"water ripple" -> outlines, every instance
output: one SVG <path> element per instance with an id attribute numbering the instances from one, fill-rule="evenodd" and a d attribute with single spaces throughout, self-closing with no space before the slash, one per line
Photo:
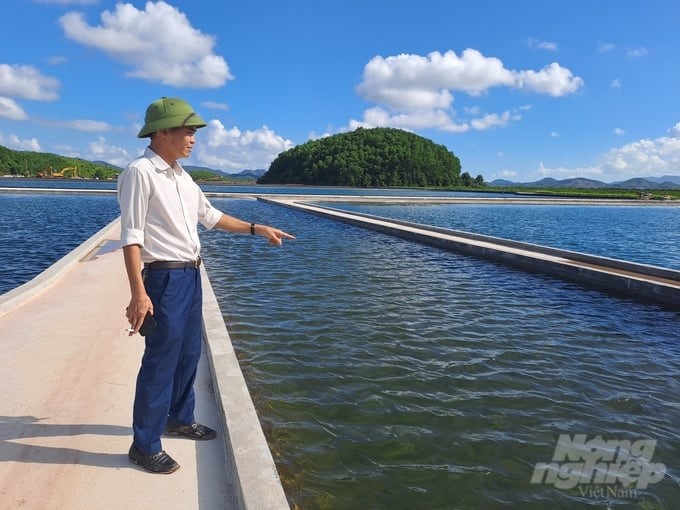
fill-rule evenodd
<path id="1" fill-rule="evenodd" d="M 30 280 L 93 235 L 116 217 L 119 212 L 116 197 L 16 194 L 4 194 L 0 195 L 0 231 L 2 239 L 0 246 L 0 260 L 4 261 L 0 268 L 0 295 Z"/>
<path id="2" fill-rule="evenodd" d="M 680 377 L 680 346 L 677 342 L 677 314 L 655 307 L 612 297 L 568 283 L 412 243 L 311 216 L 258 203 L 226 201 L 220 205 L 254 221 L 283 225 L 299 237 L 281 249 L 272 249 L 246 236 L 203 233 L 208 270 L 292 505 L 306 509 L 389 508 L 592 508 L 595 501 L 573 492 L 529 483 L 535 464 L 551 461 L 558 434 L 584 434 L 616 439 L 652 438 L 658 440 L 654 462 L 665 462 L 671 473 L 680 451 L 678 388 Z M 639 500 L 621 508 L 671 508 L 680 492 L 670 476 L 638 494 Z M 621 504 L 611 498 L 598 504 Z"/>

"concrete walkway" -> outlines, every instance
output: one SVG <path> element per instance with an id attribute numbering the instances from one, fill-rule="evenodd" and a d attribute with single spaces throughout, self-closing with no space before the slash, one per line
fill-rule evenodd
<path id="1" fill-rule="evenodd" d="M 163 438 L 163 447 L 182 465 L 179 471 L 170 475 L 151 475 L 128 461 L 127 452 L 132 441 L 131 418 L 135 381 L 143 349 L 143 337 L 127 335 L 124 310 L 130 296 L 119 241 L 119 228 L 116 221 L 35 280 L 0 297 L 0 509 L 140 509 L 155 508 L 174 509 L 289 508 L 257 420 L 243 423 L 240 409 L 234 411 L 236 425 L 246 428 L 254 445 L 229 444 L 241 439 L 225 430 L 229 425 L 221 407 L 226 397 L 214 398 L 215 380 L 211 378 L 212 352 L 225 346 L 205 349 L 196 383 L 198 420 L 218 430 L 218 439 L 204 443 L 176 438 Z M 247 457 L 254 446 L 262 455 L 264 464 L 247 464 L 245 471 L 232 451 L 240 449 Z M 239 471 L 263 474 L 269 484 L 254 480 L 262 489 L 255 495 L 249 485 L 244 489 Z M 245 415 L 252 420 L 255 414 L 244 384 L 231 375 L 227 382 L 242 386 L 239 400 L 245 399 Z M 226 330 L 220 313 L 213 310 L 213 328 Z M 224 354 L 219 354 L 218 362 L 224 365 Z"/>

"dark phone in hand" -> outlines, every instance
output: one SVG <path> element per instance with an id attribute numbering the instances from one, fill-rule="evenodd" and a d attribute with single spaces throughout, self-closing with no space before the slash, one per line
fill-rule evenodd
<path id="1" fill-rule="evenodd" d="M 147 312 L 142 325 L 139 330 L 139 335 L 145 336 L 155 330 L 157 326 L 157 322 L 155 320 L 153 316 L 150 312 Z"/>

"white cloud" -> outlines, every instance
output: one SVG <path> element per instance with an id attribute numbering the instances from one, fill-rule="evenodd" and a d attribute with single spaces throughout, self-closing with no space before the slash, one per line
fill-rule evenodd
<path id="1" fill-rule="evenodd" d="M 14 150 L 23 150 L 30 151 L 41 152 L 42 150 L 38 141 L 36 138 L 26 139 L 22 139 L 15 135 L 9 135 L 9 137 L 5 137 L 0 132 L 0 144 Z"/>
<path id="2" fill-rule="evenodd" d="M 128 76 L 177 87 L 208 88 L 220 87 L 233 77 L 224 58 L 213 53 L 216 38 L 204 34 L 192 27 L 185 14 L 163 1 L 154 2 L 150 1 L 145 4 L 145 10 L 139 10 L 129 3 L 117 3 L 114 11 L 104 11 L 101 15 L 101 26 L 89 26 L 82 13 L 70 12 L 61 17 L 59 21 L 67 37 L 86 46 L 96 48 L 104 52 L 110 57 L 131 67 Z"/>
<path id="3" fill-rule="evenodd" d="M 64 126 L 69 127 L 76 130 L 87 132 L 102 132 L 109 131 L 111 128 L 108 123 L 104 122 L 84 119 L 77 119 L 73 120 L 64 122 Z"/>
<path id="4" fill-rule="evenodd" d="M 212 101 L 204 101 L 200 104 L 204 107 L 210 109 L 226 111 L 230 110 L 229 109 L 229 105 L 225 103 L 223 103 Z"/>
<path id="5" fill-rule="evenodd" d="M 68 61 L 67 57 L 55 55 L 56 56 L 48 57 L 47 62 L 52 65 L 56 66 L 61 65 L 67 62 Z"/>
<path id="6" fill-rule="evenodd" d="M 365 110 L 362 120 L 351 120 L 348 128 L 386 126 L 407 129 L 435 129 L 452 132 L 464 132 L 471 129 L 482 130 L 492 127 L 502 127 L 522 118 L 516 112 L 531 106 L 524 106 L 516 110 L 499 113 L 481 113 L 479 107 L 464 108 L 464 113 L 472 119 L 457 119 L 453 109 L 454 93 L 463 92 L 471 96 L 477 96 L 487 93 L 492 87 L 503 86 L 555 97 L 573 93 L 583 86 L 583 80 L 557 63 L 553 63 L 538 71 L 530 70 L 515 71 L 507 69 L 499 58 L 485 56 L 475 49 L 465 49 L 459 57 L 454 51 L 430 53 L 426 56 L 407 54 L 386 57 L 378 56 L 372 58 L 365 66 L 362 81 L 355 89 L 363 98 L 379 105 Z"/>
<path id="7" fill-rule="evenodd" d="M 485 56 L 475 49 L 465 49 L 459 58 L 451 49 L 445 53 L 433 52 L 426 56 L 404 54 L 384 58 L 380 56 L 373 57 L 365 66 L 362 83 L 357 87 L 357 92 L 364 98 L 396 109 L 418 107 L 443 108 L 451 106 L 453 99 L 451 91 L 462 91 L 472 95 L 478 95 L 493 87 L 502 85 L 557 96 L 573 93 L 583 85 L 583 79 L 573 76 L 570 70 L 553 63 L 538 71 L 531 70 L 515 71 L 506 69 L 499 58 Z"/>
<path id="8" fill-rule="evenodd" d="M 377 102 L 389 105 L 401 109 L 436 108 L 448 108 L 453 102 L 453 95 L 447 90 L 428 90 L 425 88 L 408 88 L 386 87 L 378 90 Z"/>
<path id="9" fill-rule="evenodd" d="M 78 151 L 70 145 L 64 144 L 56 144 L 50 148 L 56 153 L 68 157 L 81 158 L 83 157 L 82 153 Z"/>
<path id="10" fill-rule="evenodd" d="M 69 145 L 63 144 L 58 144 L 51 148 L 59 154 L 70 157 L 80 158 L 91 161 L 104 161 L 124 169 L 132 160 L 141 155 L 142 151 L 141 148 L 138 153 L 132 154 L 125 148 L 112 145 L 109 145 L 104 137 L 100 136 L 95 141 L 91 141 L 84 150 L 79 150 Z"/>
<path id="11" fill-rule="evenodd" d="M 522 118 L 518 110 L 506 111 L 500 114 L 494 113 L 482 115 L 463 122 L 454 120 L 448 111 L 439 109 L 426 109 L 410 110 L 399 112 L 391 112 L 380 107 L 376 107 L 365 110 L 362 121 L 351 119 L 347 130 L 353 130 L 359 127 L 369 128 L 378 127 L 392 127 L 406 130 L 433 129 L 455 133 L 460 133 L 472 130 L 485 130 L 498 127 L 506 127 L 511 121 L 518 121 Z"/>
<path id="12" fill-rule="evenodd" d="M 625 131 L 623 129 L 619 128 L 615 128 L 613 133 L 620 136 L 625 134 Z"/>
<path id="13" fill-rule="evenodd" d="M 611 88 L 621 88 L 621 84 L 619 79 L 613 79 L 610 85 Z"/>
<path id="14" fill-rule="evenodd" d="M 492 127 L 504 127 L 508 124 L 511 119 L 511 114 L 508 110 L 500 115 L 496 114 L 487 114 L 482 117 L 477 119 L 473 119 L 470 123 L 472 127 L 477 130 L 484 130 L 488 129 Z"/>
<path id="15" fill-rule="evenodd" d="M 590 167 L 572 168 L 563 167 L 549 168 L 540 163 L 537 171 L 540 175 L 558 177 L 582 177 L 593 176 L 608 182 L 627 179 L 634 177 L 642 177 L 666 175 L 680 175 L 680 121 L 674 126 L 669 129 L 667 135 L 654 139 L 643 139 L 617 148 L 613 148 L 603 155 L 599 164 Z"/>
<path id="16" fill-rule="evenodd" d="M 537 72 L 533 70 L 522 71 L 514 73 L 514 87 L 522 89 L 527 89 L 532 92 L 544 93 L 554 97 L 562 96 L 574 93 L 583 86 L 584 82 L 580 77 L 575 77 L 569 69 L 561 67 L 558 63 L 554 62 Z"/>
<path id="17" fill-rule="evenodd" d="M 495 178 L 506 179 L 514 178 L 518 175 L 517 171 L 505 169 L 500 171 L 495 174 L 494 175 Z"/>
<path id="18" fill-rule="evenodd" d="M 126 149 L 119 147 L 107 144 L 105 138 L 100 136 L 96 141 L 91 142 L 88 146 L 85 156 L 86 159 L 93 161 L 104 161 L 115 165 L 124 169 L 136 156 L 131 155 Z"/>
<path id="19" fill-rule="evenodd" d="M 512 121 L 518 121 L 522 118 L 518 110 L 506 111 L 500 114 L 495 113 L 482 115 L 463 122 L 455 121 L 447 110 L 435 109 L 422 109 L 399 112 L 392 112 L 379 107 L 369 108 L 364 112 L 362 122 L 351 118 L 348 128 L 339 131 L 353 130 L 359 127 L 369 128 L 378 127 L 392 127 L 406 130 L 433 129 L 455 133 L 460 133 L 472 130 L 485 130 L 497 127 L 505 127 Z"/>
<path id="20" fill-rule="evenodd" d="M 71 129 L 84 132 L 106 132 L 114 130 L 109 124 L 105 122 L 85 119 L 75 119 L 73 120 L 40 120 L 41 123 L 47 125 L 60 128 Z"/>
<path id="21" fill-rule="evenodd" d="M 43 75 L 36 68 L 26 65 L 16 65 L 0 64 L 0 95 L 25 99 L 44 101 L 52 101 L 58 98 L 59 81 L 55 78 Z"/>
<path id="22" fill-rule="evenodd" d="M 359 127 L 369 128 L 378 127 L 393 127 L 406 130 L 422 129 L 433 128 L 453 132 L 462 132 L 470 129 L 469 124 L 457 124 L 451 118 L 448 112 L 440 109 L 413 109 L 408 111 L 392 113 L 380 107 L 376 107 L 365 110 L 362 121 L 350 120 L 349 129 L 353 130 Z"/>
<path id="23" fill-rule="evenodd" d="M 511 86 L 513 82 L 512 72 L 504 68 L 503 64 L 499 59 L 482 55 L 479 51 L 472 49 L 465 49 L 460 57 L 450 50 L 445 53 L 433 52 L 425 56 L 405 54 L 384 58 L 380 56 L 373 57 L 365 66 L 362 83 L 357 87 L 357 92 L 365 99 L 386 105 L 396 109 L 413 107 L 416 100 L 418 107 L 427 107 L 438 108 L 450 106 L 453 99 L 450 90 L 458 90 L 473 94 L 479 94 L 494 86 L 504 85 Z"/>
<path id="24" fill-rule="evenodd" d="M 218 120 L 210 120 L 206 128 L 200 130 L 197 146 L 197 158 L 200 164 L 227 171 L 239 171 L 245 169 L 267 168 L 280 152 L 287 150 L 295 145 L 291 140 L 285 139 L 266 126 L 253 131 L 249 130 L 242 131 L 237 127 L 227 128 Z"/>
<path id="25" fill-rule="evenodd" d="M 14 120 L 25 120 L 29 117 L 24 110 L 13 100 L 5 97 L 0 97 L 0 118 L 6 118 Z"/>
<path id="26" fill-rule="evenodd" d="M 680 122 L 668 131 L 668 135 L 654 139 L 643 139 L 611 150 L 603 157 L 602 168 L 604 173 L 619 176 L 624 178 L 660 175 L 680 175 Z"/>
<path id="27" fill-rule="evenodd" d="M 532 48 L 536 48 L 549 51 L 556 51 L 558 47 L 556 42 L 544 41 L 531 37 L 527 41 L 528 46 Z"/>
<path id="28" fill-rule="evenodd" d="M 551 168 L 547 167 L 540 161 L 537 172 L 541 177 L 551 177 L 560 179 L 576 177 L 580 177 L 599 178 L 603 172 L 602 168 L 599 166 L 581 167 L 577 168 L 571 168 L 560 166 Z"/>
<path id="29" fill-rule="evenodd" d="M 310 140 L 315 140 L 319 139 L 326 138 L 336 133 L 330 132 L 325 132 L 319 135 L 314 131 L 313 131 L 309 133 L 308 138 Z M 340 131 L 346 131 L 346 129 L 344 129 Z"/>
<path id="30" fill-rule="evenodd" d="M 642 57 L 647 55 L 647 50 L 643 47 L 639 47 L 631 50 L 627 52 L 626 56 L 630 58 L 635 58 Z"/>
<path id="31" fill-rule="evenodd" d="M 616 45 L 612 43 L 608 43 L 600 42 L 598 45 L 598 51 L 601 53 L 606 53 L 613 50 L 616 46 Z"/>
<path id="32" fill-rule="evenodd" d="M 550 137 L 554 138 L 558 138 L 560 136 L 558 132 L 553 131 L 550 133 Z"/>

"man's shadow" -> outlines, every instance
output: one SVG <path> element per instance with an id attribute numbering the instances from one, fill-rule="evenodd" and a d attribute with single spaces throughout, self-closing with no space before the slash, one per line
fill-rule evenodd
<path id="1" fill-rule="evenodd" d="M 9 461 L 16 462 L 56 464 L 73 464 L 115 468 L 129 465 L 127 453 L 116 454 L 85 451 L 74 448 L 54 447 L 21 443 L 20 439 L 43 437 L 75 436 L 86 435 L 121 436 L 132 436 L 131 427 L 95 424 L 60 424 L 40 423 L 44 419 L 31 416 L 0 416 L 0 463 Z"/>

